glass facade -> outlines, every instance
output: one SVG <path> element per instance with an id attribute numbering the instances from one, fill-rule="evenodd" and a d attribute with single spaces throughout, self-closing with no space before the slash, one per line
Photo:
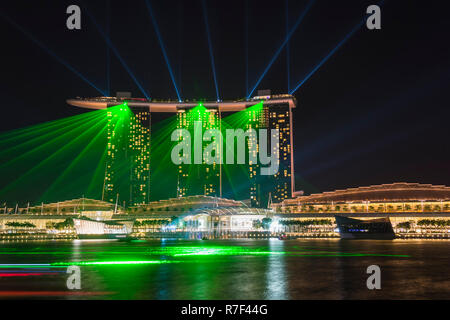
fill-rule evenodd
<path id="1" fill-rule="evenodd" d="M 292 181 L 293 170 L 292 155 L 292 129 L 291 127 L 292 123 L 291 110 L 288 103 L 282 104 L 270 104 L 268 108 L 269 120 L 268 118 L 269 125 L 269 129 L 279 129 L 279 142 L 277 146 L 270 146 L 273 150 L 279 149 L 278 172 L 271 178 L 272 182 L 270 184 L 272 187 L 271 193 L 273 202 L 277 203 L 292 197 L 293 188 Z"/>
<path id="2" fill-rule="evenodd" d="M 229 113 L 241 112 L 229 123 L 222 127 L 222 115 L 218 105 L 208 103 L 206 108 L 202 103 L 189 105 L 181 104 L 177 106 L 176 117 L 176 129 L 186 129 L 191 135 L 191 153 L 190 162 L 175 165 L 176 181 L 170 180 L 177 197 L 197 195 L 223 197 L 223 170 L 227 170 L 225 178 L 232 181 L 233 192 L 239 195 L 235 198 L 248 200 L 251 207 L 266 207 L 270 198 L 275 204 L 291 197 L 293 190 L 292 141 L 292 101 L 283 97 L 283 101 L 272 99 L 245 103 L 245 108 L 235 110 Z M 119 199 L 119 204 L 131 206 L 149 203 L 151 199 L 151 165 L 150 161 L 151 151 L 151 126 L 150 109 L 146 106 L 125 106 L 126 112 L 116 109 L 117 105 L 108 108 L 107 147 L 105 158 L 105 174 L 102 199 L 112 203 Z M 225 127 L 235 129 L 254 130 L 256 135 L 247 135 L 246 141 L 247 155 L 245 164 L 238 164 L 242 168 L 232 169 L 226 162 L 226 138 Z M 261 175 L 261 168 L 269 166 L 251 159 L 261 159 L 261 152 L 265 149 L 270 154 L 278 154 L 275 175 Z M 204 140 L 204 133 L 212 128 L 221 132 L 224 139 L 222 149 L 214 136 L 211 140 Z M 260 129 L 268 129 L 267 149 L 260 146 Z M 272 129 L 278 129 L 279 141 L 272 146 L 270 134 Z M 213 150 L 216 160 L 212 163 L 205 163 L 204 154 Z M 202 134 L 199 138 L 195 136 L 195 122 L 200 123 Z M 201 158 L 195 161 L 195 150 L 203 152 Z M 249 157 L 248 150 L 254 153 Z M 197 149 L 196 144 L 202 146 Z M 223 165 L 219 159 L 223 160 Z"/>
<path id="3" fill-rule="evenodd" d="M 148 107 L 127 107 L 126 110 L 114 110 L 110 108 L 108 114 L 106 163 L 104 185 L 102 197 L 104 201 L 115 202 L 119 196 L 122 204 L 125 200 L 125 204 L 132 205 L 144 204 L 150 202 L 150 113 Z"/>
<path id="4" fill-rule="evenodd" d="M 146 204 L 146 203 L 150 202 L 150 123 L 150 113 L 148 107 L 130 107 L 133 114 L 131 123 L 130 124 L 130 131 L 129 146 L 131 153 L 131 163 L 132 161 L 130 176 L 130 205 Z"/>
<path id="5" fill-rule="evenodd" d="M 192 150 L 191 164 L 182 164 L 178 165 L 177 193 L 177 197 L 182 197 L 196 195 L 214 196 L 221 197 L 221 164 L 215 162 L 211 164 L 207 164 L 202 156 L 201 164 L 194 164 L 194 150 Z M 195 142 L 194 129 L 194 122 L 201 122 L 202 133 L 209 129 L 216 129 L 220 130 L 221 124 L 220 113 L 217 108 L 209 108 L 207 109 L 202 106 L 198 106 L 194 108 L 186 108 L 180 109 L 177 113 L 177 129 L 185 129 L 189 131 L 192 138 L 192 146 Z M 210 144 L 198 141 L 195 143 L 202 143 L 202 155 L 205 151 L 206 146 Z M 219 150 L 217 144 L 215 150 Z M 219 142 L 213 141 L 214 144 Z"/>
<path id="6" fill-rule="evenodd" d="M 249 158 L 248 168 L 250 183 L 250 203 L 252 207 L 260 207 L 264 205 L 261 201 L 262 194 L 261 185 L 262 181 L 260 174 L 260 162 L 253 163 Z M 246 126 L 246 130 L 250 129 L 254 129 L 258 133 L 258 129 L 264 129 L 268 127 L 268 107 L 264 107 L 261 109 L 256 109 L 250 108 L 250 111 L 248 111 L 248 116 L 249 118 Z M 256 136 L 250 136 L 248 140 L 248 147 L 250 151 L 254 153 L 252 156 L 257 159 L 259 150 L 259 141 Z M 252 147 L 255 143 L 256 148 Z"/>

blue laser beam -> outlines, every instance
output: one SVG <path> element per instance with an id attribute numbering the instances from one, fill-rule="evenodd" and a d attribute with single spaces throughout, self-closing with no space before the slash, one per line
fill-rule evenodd
<path id="1" fill-rule="evenodd" d="M 10 24 L 21 32 L 31 40 L 48 54 L 54 58 L 60 63 L 76 75 L 86 83 L 99 92 L 101 95 L 106 96 L 105 91 L 101 90 L 67 62 L 56 54 L 24 28 L 19 25 L 14 21 L 3 13 L 0 12 L 1 16 Z"/>
<path id="2" fill-rule="evenodd" d="M 249 92 L 249 74 L 248 65 L 248 51 L 249 53 L 248 46 L 248 0 L 245 0 L 245 35 L 244 33 L 245 40 L 244 38 L 245 44 L 245 72 L 246 78 L 245 76 L 246 92 L 246 96 L 248 96 Z"/>
<path id="3" fill-rule="evenodd" d="M 149 99 L 149 95 L 140 83 L 137 78 L 133 73 L 130 68 L 121 56 L 117 49 L 112 42 L 105 32 L 97 22 L 95 18 L 90 12 L 90 11 L 86 9 L 86 11 L 90 19 L 94 24 L 96 28 L 101 35 L 104 39 L 109 48 L 111 49 L 116 57 L 122 65 L 132 79 L 147 99 Z"/>
<path id="4" fill-rule="evenodd" d="M 216 92 L 217 101 L 219 102 L 220 100 L 216 73 L 214 57 L 211 38 L 209 26 L 208 21 L 207 9 L 206 5 L 205 0 L 202 0 L 202 4 L 203 10 L 204 16 L 203 14 L 204 19 L 207 36 L 209 50 L 212 69 Z"/>
<path id="5" fill-rule="evenodd" d="M 306 77 L 297 84 L 294 89 L 289 92 L 291 95 L 299 89 L 317 70 L 332 56 L 333 56 L 336 51 L 346 42 L 365 24 L 366 20 L 366 15 L 338 44 L 338 45 L 327 54 L 312 70 L 311 72 L 306 75 Z M 384 0 L 383 0 L 378 3 L 378 7 L 384 4 Z"/>
<path id="6" fill-rule="evenodd" d="M 294 25 L 285 38 L 278 50 L 277 50 L 272 58 L 255 84 L 250 92 L 247 97 L 247 99 L 249 99 L 266 74 L 278 57 L 287 43 L 302 21 L 312 6 L 315 1 L 316 0 L 310 0 L 305 8 L 299 17 L 296 21 Z"/>
<path id="7" fill-rule="evenodd" d="M 329 131 L 325 135 L 310 141 L 301 150 L 294 154 L 297 163 L 300 167 L 304 167 L 304 163 L 308 163 L 318 157 L 320 158 L 320 154 L 326 152 L 340 143 L 353 138 L 356 134 L 360 134 L 365 130 L 371 130 L 380 125 L 381 119 L 392 119 L 400 117 L 404 113 L 406 109 L 410 108 L 411 103 L 425 99 L 435 91 L 442 90 L 442 84 L 445 83 L 444 79 L 449 74 L 449 70 L 442 70 L 442 72 L 434 73 L 429 76 L 424 78 L 425 80 L 416 82 L 414 86 L 409 88 L 394 98 L 385 102 L 380 106 L 375 104 L 368 106 L 370 111 L 349 119 L 335 130 Z M 352 101 L 343 101 L 335 106 L 338 107 L 352 103 Z M 434 79 L 432 82 L 428 79 Z"/>
<path id="8" fill-rule="evenodd" d="M 310 176 L 315 174 L 319 172 L 322 172 L 331 168 L 337 167 L 359 156 L 366 154 L 372 153 L 378 150 L 385 148 L 390 145 L 395 145 L 400 142 L 406 140 L 411 137 L 411 132 L 399 132 L 394 134 L 385 134 L 381 137 L 378 138 L 378 141 L 362 146 L 357 149 L 349 151 L 327 160 L 320 162 L 316 163 L 314 167 L 307 170 L 302 171 L 302 175 L 306 176 Z M 420 132 L 422 128 L 413 130 L 413 132 Z"/>
<path id="9" fill-rule="evenodd" d="M 159 28 L 153 13 L 153 10 L 148 0 L 145 1 L 151 20 L 153 25 L 163 54 L 169 73 L 177 95 L 179 101 L 181 102 L 182 100 L 177 86 L 169 59 L 167 55 L 163 40 L 159 30 Z"/>
<path id="10" fill-rule="evenodd" d="M 110 89 L 111 85 L 110 80 L 110 50 L 108 44 L 106 47 L 106 86 L 107 86 L 106 90 L 108 95 L 110 95 Z M 109 38 L 110 32 L 110 1 L 108 0 L 106 2 L 106 33 Z"/>
<path id="11" fill-rule="evenodd" d="M 178 53 L 177 57 L 178 59 L 178 70 L 177 79 L 180 86 L 180 95 L 182 95 L 181 86 L 182 88 L 182 62 L 183 34 L 183 2 L 180 2 L 178 8 L 178 41 L 177 45 Z"/>
<path id="12" fill-rule="evenodd" d="M 290 90 L 290 45 L 289 40 L 288 38 L 286 45 L 286 58 L 287 78 L 287 83 L 288 93 Z M 285 26 L 286 32 L 286 37 L 288 37 L 289 31 L 289 0 L 286 0 L 285 7 L 285 18 L 286 22 Z"/>
<path id="13" fill-rule="evenodd" d="M 347 42 L 356 31 L 359 30 L 364 23 L 364 20 L 363 20 L 348 33 L 341 42 L 324 57 L 311 71 L 311 72 L 306 75 L 306 77 L 297 84 L 294 89 L 293 89 L 289 92 L 291 95 L 301 87 L 318 69 L 332 56 L 333 56 L 336 51 L 346 42 Z"/>

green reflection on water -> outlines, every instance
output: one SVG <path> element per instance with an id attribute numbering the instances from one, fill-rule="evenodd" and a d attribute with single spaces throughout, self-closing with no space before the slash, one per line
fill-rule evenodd
<path id="1" fill-rule="evenodd" d="M 154 264 L 172 263 L 176 261 L 167 259 L 174 258 L 191 257 L 244 256 L 275 256 L 280 255 L 298 257 L 393 257 L 408 258 L 409 255 L 349 252 L 344 252 L 317 250 L 310 248 L 304 248 L 296 247 L 294 251 L 285 251 L 273 249 L 267 247 L 249 248 L 242 246 L 212 245 L 203 245 L 201 246 L 177 246 L 149 247 L 135 248 L 133 251 L 121 250 L 116 247 L 112 251 L 105 250 L 101 247 L 102 251 L 96 251 L 96 247 L 90 247 L 88 251 L 77 251 L 76 254 L 81 256 L 92 255 L 97 256 L 96 261 L 87 260 L 63 262 L 54 262 L 50 263 L 51 266 L 84 265 L 121 265 Z M 72 247 L 64 251 L 38 251 L 42 248 L 32 248 L 26 251 L 22 250 L 14 250 L 14 248 L 9 248 L 0 254 L 9 255 L 73 255 Z M 147 256 L 158 257 L 157 259 L 144 259 L 136 257 L 136 255 L 143 255 Z M 119 255 L 122 259 L 110 259 L 103 256 Z M 0 268 L 10 267 L 10 265 L 0 265 Z M 177 262 L 192 262 L 192 259 Z"/>
<path id="2" fill-rule="evenodd" d="M 143 260 L 139 260 L 141 261 L 80 261 L 62 262 L 58 262 L 52 263 L 49 265 L 54 266 L 68 266 L 75 265 L 79 266 L 96 265 L 134 265 L 153 264 L 157 264 L 174 263 L 178 261 L 156 260 L 147 261 Z"/>

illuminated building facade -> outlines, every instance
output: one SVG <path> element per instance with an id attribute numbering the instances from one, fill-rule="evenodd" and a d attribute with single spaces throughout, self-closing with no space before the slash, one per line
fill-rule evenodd
<path id="1" fill-rule="evenodd" d="M 283 103 L 279 104 L 271 104 L 268 108 L 268 129 L 278 129 L 279 133 L 279 142 L 277 146 L 271 146 L 272 149 L 279 150 L 278 168 L 279 168 L 278 172 L 270 178 L 271 191 L 272 201 L 275 203 L 281 202 L 286 199 L 291 198 L 294 192 L 294 179 L 293 156 L 292 115 L 292 109 L 288 103 Z"/>
<path id="2" fill-rule="evenodd" d="M 438 185 L 411 183 L 395 183 L 391 184 L 375 185 L 302 196 L 271 204 L 276 216 L 283 221 L 289 232 L 305 232 L 302 226 L 309 225 L 316 221 L 324 220 L 334 221 L 336 216 L 366 221 L 381 218 L 389 218 L 396 234 L 406 238 L 449 238 L 450 232 L 450 187 Z M 332 232 L 335 227 L 330 226 L 328 231 Z M 325 225 L 320 227 L 324 230 L 329 227 Z"/>
<path id="3" fill-rule="evenodd" d="M 293 155 L 292 152 L 293 139 L 292 132 L 292 107 L 288 102 L 278 103 L 275 101 L 271 103 L 264 102 L 263 107 L 261 111 L 255 110 L 250 112 L 249 117 L 248 128 L 259 129 L 267 129 L 269 134 L 274 129 L 278 130 L 279 136 L 277 145 L 271 145 L 271 139 L 268 139 L 268 150 L 271 150 L 274 154 L 278 153 L 278 171 L 272 176 L 262 176 L 258 174 L 261 165 L 259 163 L 253 164 L 249 163 L 249 170 L 251 182 L 250 195 L 251 205 L 255 207 L 265 207 L 270 200 L 275 203 L 281 202 L 292 197 L 294 190 Z M 259 141 L 254 142 L 249 139 L 249 146 L 253 143 L 257 144 L 257 149 L 260 153 Z"/>
<path id="4" fill-rule="evenodd" d="M 148 108 L 142 107 L 130 107 L 133 114 L 131 123 L 130 124 L 130 131 L 129 146 L 131 153 L 131 163 L 132 161 L 130 176 L 130 204 L 135 205 L 148 203 L 150 200 L 150 121 L 150 113 Z"/>
<path id="5" fill-rule="evenodd" d="M 178 166 L 177 197 L 182 197 L 195 195 L 216 196 L 220 196 L 221 190 L 221 167 L 220 163 L 206 164 L 203 156 L 200 164 L 191 163 L 191 164 L 179 164 Z M 194 126 L 194 122 L 200 122 L 202 132 L 211 129 L 220 129 L 220 117 L 218 107 L 213 107 L 205 108 L 200 104 L 193 108 L 180 108 L 177 113 L 177 129 L 185 129 L 189 131 L 191 135 L 195 140 Z M 202 143 L 202 156 L 205 149 L 205 145 Z"/>
<path id="6" fill-rule="evenodd" d="M 250 194 L 250 203 L 252 207 L 261 207 L 263 204 L 261 199 L 263 190 L 261 190 L 262 182 L 262 178 L 259 173 L 260 173 L 260 165 L 258 162 L 254 163 L 249 159 L 248 168 L 250 182 L 250 186 L 249 190 Z M 254 129 L 257 133 L 259 129 L 263 129 L 268 127 L 268 107 L 264 107 L 260 110 L 258 109 L 249 111 L 247 124 L 245 129 Z M 259 145 L 259 140 L 251 136 L 248 140 L 248 149 L 255 154 L 251 155 L 255 158 L 257 158 L 257 152 L 260 150 Z M 256 144 L 256 148 L 252 146 Z"/>
<path id="7" fill-rule="evenodd" d="M 280 203 L 275 203 L 271 206 L 276 212 L 289 214 L 290 213 L 330 213 L 349 214 L 353 213 L 370 214 L 403 213 L 417 213 L 417 214 L 450 212 L 450 187 L 429 184 L 407 183 L 395 183 L 389 184 L 376 185 L 365 187 L 351 188 L 347 189 L 308 195 L 286 200 Z"/>
<path id="8" fill-rule="evenodd" d="M 102 196 L 104 201 L 115 202 L 119 194 L 128 205 L 136 205 L 150 202 L 150 113 L 147 107 L 125 107 L 118 109 L 108 109 L 107 143 L 104 187 Z"/>
<path id="9" fill-rule="evenodd" d="M 164 215 L 167 213 L 170 217 L 174 215 L 178 215 L 199 209 L 212 208 L 216 208 L 220 207 L 225 208 L 232 208 L 245 207 L 243 202 L 230 199 L 199 195 L 191 196 L 180 197 L 156 201 L 151 202 L 147 204 L 127 208 L 129 214 Z"/>
<path id="10" fill-rule="evenodd" d="M 119 183 L 118 178 L 119 174 L 117 170 L 119 163 L 123 162 L 122 159 L 126 154 L 126 149 L 124 144 L 125 136 L 124 130 L 125 126 L 124 120 L 120 119 L 120 114 L 110 109 L 107 113 L 108 118 L 107 135 L 106 165 L 102 196 L 102 200 L 111 202 L 115 202 L 117 194 L 119 194 L 118 185 Z"/>
<path id="11" fill-rule="evenodd" d="M 146 99 L 126 97 L 103 97 L 88 99 L 71 99 L 67 101 L 70 105 L 93 109 L 107 109 L 125 103 L 131 114 L 129 118 L 108 111 L 109 122 L 107 130 L 107 143 L 106 166 L 102 200 L 115 202 L 119 193 L 121 205 L 124 199 L 128 205 L 147 204 L 150 200 L 150 112 L 176 113 L 177 129 L 186 129 L 192 133 L 195 120 L 201 121 L 203 131 L 210 129 L 222 130 L 221 114 L 226 113 L 234 113 L 246 110 L 261 102 L 263 106 L 262 110 L 251 110 L 248 114 L 248 119 L 245 129 L 268 129 L 269 134 L 271 129 L 279 129 L 279 144 L 268 147 L 274 150 L 279 150 L 278 165 L 279 171 L 273 176 L 261 176 L 260 171 L 261 165 L 257 163 L 246 163 L 250 183 L 246 199 L 250 199 L 251 206 L 265 207 L 270 199 L 275 203 L 292 197 L 294 190 L 292 118 L 292 109 L 296 107 L 295 97 L 287 94 L 279 95 L 268 94 L 247 100 L 233 101 L 207 102 L 151 101 Z M 176 193 L 178 197 L 200 195 L 222 197 L 222 173 L 224 164 L 215 163 L 209 164 L 204 163 L 198 164 L 182 164 L 177 167 Z M 257 143 L 256 152 L 260 151 L 258 140 L 249 139 L 248 146 Z M 128 184 L 127 190 L 121 187 Z"/>

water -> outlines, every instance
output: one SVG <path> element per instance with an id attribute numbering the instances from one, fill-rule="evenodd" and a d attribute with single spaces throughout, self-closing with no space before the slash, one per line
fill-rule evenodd
<path id="1" fill-rule="evenodd" d="M 179 240 L 122 242 L 80 241 L 1 242 L 0 257 L 0 298 L 98 299 L 450 299 L 450 242 L 445 240 L 404 240 L 384 241 L 364 240 L 344 241 L 335 239 L 268 240 L 223 240 L 195 241 Z M 81 272 L 81 290 L 73 292 L 67 289 L 67 266 L 74 263 L 79 265 Z M 367 290 L 367 266 L 375 264 L 381 267 L 381 290 Z M 37 266 L 30 264 L 46 264 Z"/>

